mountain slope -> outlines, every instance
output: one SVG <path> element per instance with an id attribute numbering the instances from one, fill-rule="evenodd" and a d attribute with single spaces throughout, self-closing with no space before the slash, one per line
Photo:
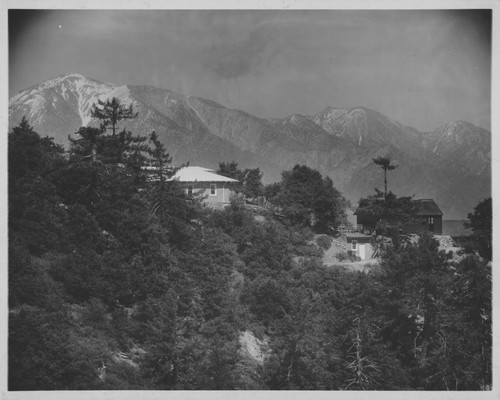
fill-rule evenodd
<path id="1" fill-rule="evenodd" d="M 97 122 L 91 118 L 90 111 L 93 104 L 100 100 L 116 97 L 124 104 L 132 104 L 139 114 L 136 119 L 127 121 L 119 126 L 140 135 L 149 135 L 154 129 L 162 141 L 168 144 L 168 149 L 177 164 L 193 161 L 209 167 L 216 167 L 219 160 L 239 159 L 244 163 L 257 164 L 261 159 L 240 149 L 229 142 L 211 134 L 201 121 L 197 120 L 195 113 L 186 103 L 184 96 L 170 91 L 149 86 L 134 86 L 106 84 L 95 81 L 79 74 L 69 74 L 56 77 L 21 92 L 12 98 L 9 103 L 9 128 L 16 126 L 25 115 L 38 133 L 54 137 L 56 143 L 68 146 L 68 136 L 73 134 L 82 126 L 93 125 L 97 126 Z"/>
<path id="2" fill-rule="evenodd" d="M 319 113 L 312 117 L 312 121 L 320 126 L 332 135 L 342 138 L 360 146 L 371 147 L 392 142 L 397 147 L 408 152 L 419 140 L 419 135 L 418 131 L 403 126 L 397 122 L 393 121 L 374 110 L 369 109 L 365 107 L 360 107 L 348 109 L 340 109 L 331 107 L 327 107 Z"/>
<path id="3" fill-rule="evenodd" d="M 432 152 L 437 158 L 437 163 L 443 168 L 449 168 L 458 171 L 462 174 L 481 176 L 490 167 L 491 153 L 491 136 L 489 132 L 464 121 L 455 121 L 436 128 L 435 131 L 425 134 L 423 142 L 424 147 Z M 460 154 L 460 160 L 455 156 Z"/>
<path id="4" fill-rule="evenodd" d="M 293 115 L 283 118 L 263 119 L 238 110 L 229 109 L 208 99 L 192 97 L 151 86 L 132 86 L 101 83 L 78 74 L 66 74 L 44 82 L 21 92 L 9 100 L 9 127 L 17 126 L 24 114 L 39 134 L 54 137 L 57 143 L 68 145 L 68 136 L 77 131 L 80 126 L 97 124 L 90 115 L 91 106 L 99 100 L 116 97 L 125 104 L 132 104 L 139 113 L 138 117 L 120 126 L 140 135 L 149 135 L 154 129 L 166 145 L 176 164 L 187 162 L 213 168 L 217 167 L 219 161 L 238 161 L 242 167 L 261 167 L 266 182 L 279 180 L 281 171 L 292 168 L 296 163 L 305 164 L 332 178 L 336 186 L 355 203 L 360 197 L 373 193 L 373 187 L 383 187 L 383 173 L 371 160 L 375 157 L 388 155 L 399 167 L 389 174 L 389 189 L 400 195 L 414 195 L 418 198 L 434 198 L 445 213 L 445 219 L 464 218 L 480 200 L 491 195 L 491 134 L 466 122 L 456 121 L 438 128 L 433 132 L 423 133 L 392 120 L 374 110 L 363 107 L 345 109 L 327 107 L 314 116 Z"/>

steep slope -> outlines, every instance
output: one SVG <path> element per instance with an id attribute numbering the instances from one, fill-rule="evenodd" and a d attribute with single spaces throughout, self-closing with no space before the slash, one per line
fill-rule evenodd
<path id="1" fill-rule="evenodd" d="M 480 200 L 491 195 L 491 134 L 466 122 L 453 122 L 438 128 L 433 132 L 423 133 L 392 120 L 374 110 L 362 107 L 344 109 L 329 107 L 312 116 L 294 114 L 285 118 L 262 119 L 239 110 L 230 109 L 212 101 L 150 86 L 132 86 L 101 83 L 78 74 L 65 74 L 23 91 L 12 98 L 9 104 L 9 128 L 16 126 L 24 115 L 40 134 L 54 137 L 57 143 L 68 145 L 68 135 L 77 131 L 80 126 L 97 124 L 90 116 L 91 106 L 99 100 L 117 97 L 125 104 L 132 104 L 139 113 L 138 117 L 120 126 L 140 135 L 148 135 L 155 129 L 177 164 L 187 162 L 214 168 L 222 161 L 237 161 L 243 167 L 261 167 L 266 183 L 279 180 L 281 171 L 292 168 L 296 163 L 305 164 L 332 178 L 336 186 L 355 203 L 360 197 L 373 193 L 373 187 L 383 188 L 383 173 L 371 160 L 378 156 L 389 156 L 399 167 L 389 174 L 389 189 L 400 195 L 414 195 L 418 198 L 433 197 L 445 213 L 445 218 L 464 218 Z"/>
<path id="2" fill-rule="evenodd" d="M 487 197 L 491 196 L 491 133 L 464 121 L 455 121 L 444 125 L 424 135 L 423 146 L 433 154 L 428 159 L 433 171 L 440 176 L 443 182 L 447 182 L 448 186 L 442 187 L 446 195 L 442 202 L 444 207 L 449 215 L 463 215 L 461 204 L 468 204 L 470 213 L 477 203 Z"/>
<path id="3" fill-rule="evenodd" d="M 321 151 L 328 151 L 337 146 L 346 146 L 348 143 L 331 135 L 320 126 L 307 117 L 298 114 L 294 114 L 288 117 L 280 119 L 272 119 L 271 122 L 276 129 L 276 133 L 272 138 L 284 146 L 290 146 L 294 145 L 295 149 L 302 149 L 306 148 L 310 150 Z"/>
<path id="4" fill-rule="evenodd" d="M 219 137 L 230 141 L 241 149 L 247 150 L 255 152 L 259 149 L 261 138 L 269 135 L 272 128 L 269 122 L 238 110 L 228 109 L 212 101 L 190 96 L 188 103 L 197 113 L 211 133 Z"/>
<path id="5" fill-rule="evenodd" d="M 414 147 L 420 140 L 421 134 L 415 130 L 404 126 L 369 108 L 361 107 L 346 109 L 328 107 L 312 117 L 312 121 L 319 125 L 326 131 L 335 136 L 349 141 L 357 145 L 369 148 L 391 143 L 398 148 L 411 154 Z"/>
<path id="6" fill-rule="evenodd" d="M 425 148 L 433 153 L 437 159 L 436 162 L 442 168 L 452 169 L 466 175 L 481 175 L 489 169 L 491 161 L 491 136 L 489 132 L 464 121 L 455 121 L 436 128 L 434 132 L 426 133 L 423 137 L 423 144 Z M 458 154 L 461 158 L 456 158 Z"/>
<path id="7" fill-rule="evenodd" d="M 131 96 L 142 104 L 145 108 L 152 109 L 165 116 L 175 123 L 178 127 L 182 127 L 182 129 L 201 134 L 207 134 L 209 132 L 204 123 L 199 118 L 194 110 L 190 108 L 187 102 L 187 98 L 183 95 L 166 89 L 161 89 L 148 85 L 146 86 L 129 86 Z"/>

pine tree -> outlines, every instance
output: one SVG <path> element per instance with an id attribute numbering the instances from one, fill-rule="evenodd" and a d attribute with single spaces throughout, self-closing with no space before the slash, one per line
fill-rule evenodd
<path id="1" fill-rule="evenodd" d="M 388 249 L 382 259 L 381 265 L 383 269 L 382 282 L 390 289 L 388 300 L 392 303 L 391 314 L 396 316 L 391 326 L 387 328 L 384 334 L 390 336 L 394 344 L 401 346 L 401 357 L 406 360 L 407 365 L 413 367 L 413 378 L 417 387 L 433 388 L 430 382 L 436 368 L 435 360 L 440 357 L 448 351 L 446 344 L 447 318 L 451 309 L 446 306 L 450 293 L 451 282 L 452 276 L 449 271 L 450 256 L 438 248 L 440 243 L 427 233 L 423 233 L 416 244 L 408 244 L 397 249 Z"/>
<path id="2" fill-rule="evenodd" d="M 174 169 L 167 169 L 173 160 L 167 152 L 163 143 L 161 143 L 155 131 L 153 131 L 150 136 L 149 139 L 153 146 L 147 151 L 151 158 L 150 163 L 153 168 L 154 168 L 151 174 L 151 179 L 154 183 L 153 191 L 156 193 L 151 210 L 153 214 L 159 213 L 160 219 L 165 209 L 166 181 L 174 175 L 175 171 Z"/>
<path id="3" fill-rule="evenodd" d="M 116 135 L 106 136 L 103 137 L 102 149 L 103 157 L 107 162 L 118 164 L 123 164 L 130 167 L 138 172 L 147 158 L 142 154 L 148 151 L 148 146 L 145 142 L 149 139 L 144 136 L 134 136 L 131 132 L 124 129 Z"/>
<path id="4" fill-rule="evenodd" d="M 474 209 L 474 212 L 468 214 L 468 221 L 464 222 L 465 227 L 472 229 L 473 233 L 471 237 L 471 243 L 466 244 L 467 250 L 477 250 L 480 256 L 490 261 L 492 260 L 492 198 L 490 197 L 480 202 Z"/>
<path id="5" fill-rule="evenodd" d="M 145 137 L 133 136 L 132 133 L 124 130 L 116 135 L 116 131 L 119 121 L 126 119 L 132 119 L 137 117 L 138 113 L 134 113 L 132 104 L 126 107 L 120 103 L 119 99 L 114 98 L 105 102 L 98 100 L 98 104 L 93 104 L 91 111 L 91 116 L 100 120 L 100 128 L 90 127 L 81 127 L 76 133 L 80 137 L 76 139 L 69 137 L 72 155 L 76 156 L 82 160 L 90 158 L 92 162 L 96 162 L 98 158 L 104 158 L 103 162 L 122 163 L 129 161 L 136 164 L 140 163 L 145 160 L 140 153 L 146 151 L 147 147 L 143 143 L 146 139 Z M 107 129 L 112 129 L 112 136 L 105 135 Z"/>
<path id="6" fill-rule="evenodd" d="M 110 100 L 108 99 L 104 102 L 98 99 L 98 105 L 93 104 L 91 111 L 91 117 L 101 120 L 101 130 L 111 129 L 115 136 L 117 125 L 121 120 L 137 118 L 138 112 L 134 112 L 132 103 L 126 108 L 115 96 Z"/>
<path id="7" fill-rule="evenodd" d="M 228 163 L 222 162 L 219 163 L 219 167 L 217 173 L 224 176 L 238 180 L 240 182 L 231 184 L 232 189 L 239 193 L 243 193 L 246 197 L 255 198 L 263 195 L 263 185 L 261 181 L 263 175 L 259 168 L 242 170 L 238 168 L 237 162 L 233 161 Z"/>
<path id="8" fill-rule="evenodd" d="M 8 153 L 9 175 L 9 184 L 13 183 L 20 177 L 28 172 L 34 172 L 38 174 L 42 174 L 54 169 L 55 163 L 62 158 L 63 148 L 55 143 L 52 138 L 46 137 L 41 138 L 33 129 L 24 116 L 19 125 L 13 129 L 8 135 Z"/>
<path id="9" fill-rule="evenodd" d="M 382 156 L 372 159 L 375 164 L 380 166 L 384 171 L 384 197 L 387 197 L 387 171 L 389 171 L 393 170 L 398 167 L 396 166 L 398 165 L 392 165 L 391 162 L 390 158 L 386 157 L 380 157 Z"/>
<path id="10" fill-rule="evenodd" d="M 68 136 L 70 143 L 70 154 L 82 160 L 90 158 L 92 162 L 96 162 L 97 158 L 98 148 L 102 148 L 102 137 L 104 132 L 102 129 L 91 127 L 82 127 L 75 133 L 80 137 L 75 139 Z"/>

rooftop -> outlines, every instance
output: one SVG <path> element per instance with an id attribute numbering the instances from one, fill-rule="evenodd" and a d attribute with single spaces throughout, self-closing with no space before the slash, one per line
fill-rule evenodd
<path id="1" fill-rule="evenodd" d="M 415 216 L 442 216 L 443 214 L 439 207 L 433 199 L 415 199 L 411 202 L 416 205 L 417 210 Z M 354 215 L 360 215 L 360 211 L 365 211 L 365 207 L 359 207 L 355 210 Z M 383 199 L 372 199 L 375 201 L 383 201 Z"/>
<path id="2" fill-rule="evenodd" d="M 418 216 L 422 216 L 437 215 L 435 216 L 443 215 L 443 213 L 433 199 L 418 199 L 413 201 L 417 206 L 417 210 L 416 215 Z"/>
<path id="3" fill-rule="evenodd" d="M 206 168 L 202 167 L 192 166 L 187 166 L 189 167 L 184 167 L 178 170 L 171 179 L 177 179 L 181 182 L 238 182 L 237 180 L 230 178 L 217 174 L 211 169 Z"/>
<path id="4" fill-rule="evenodd" d="M 350 233 L 346 233 L 344 234 L 347 239 L 372 239 L 373 237 L 373 236 L 357 232 L 354 232 Z"/>

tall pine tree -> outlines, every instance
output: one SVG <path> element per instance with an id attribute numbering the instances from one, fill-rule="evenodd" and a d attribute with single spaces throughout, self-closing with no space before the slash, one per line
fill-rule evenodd
<path id="1" fill-rule="evenodd" d="M 117 124 L 122 120 L 137 118 L 138 112 L 134 112 L 132 103 L 126 108 L 115 96 L 111 100 L 107 99 L 106 101 L 98 100 L 98 105 L 94 104 L 91 110 L 91 116 L 101 121 L 101 129 L 111 129 L 114 136 L 116 133 Z"/>

